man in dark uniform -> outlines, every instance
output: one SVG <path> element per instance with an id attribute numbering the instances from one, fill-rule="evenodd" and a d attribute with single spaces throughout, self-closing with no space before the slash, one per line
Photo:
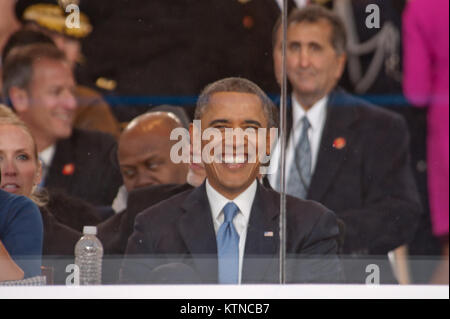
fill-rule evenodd
<path id="1" fill-rule="evenodd" d="M 68 0 L 64 1 L 48 0 L 30 1 L 20 0 L 16 6 L 16 15 L 23 25 L 23 29 L 12 35 L 8 43 L 11 47 L 30 44 L 39 40 L 39 36 L 33 35 L 33 33 L 42 33 L 53 41 L 58 48 L 64 52 L 72 67 L 77 83 L 76 94 L 78 102 L 78 106 L 74 122 L 74 127 L 91 130 L 96 130 L 108 133 L 116 137 L 120 136 L 120 127 L 109 106 L 95 88 L 91 88 L 79 81 L 84 79 L 80 74 L 83 74 L 86 66 L 85 59 L 82 53 L 82 42 L 92 31 L 92 26 L 89 19 L 83 12 L 79 12 L 79 27 L 68 27 L 71 17 L 73 11 L 65 10 L 71 4 L 78 4 L 79 0 Z M 109 83 L 104 83 L 100 81 L 99 84 L 105 86 Z M 6 58 L 5 48 L 2 59 Z"/>
<path id="2" fill-rule="evenodd" d="M 80 9 L 89 16 L 93 25 L 93 32 L 83 43 L 88 73 L 83 74 L 83 83 L 89 82 L 92 86 L 104 83 L 116 83 L 114 90 L 104 90 L 109 102 L 115 106 L 114 111 L 121 122 L 126 122 L 155 105 L 166 104 L 181 104 L 189 109 L 188 113 L 192 115 L 196 95 L 207 83 L 229 76 L 241 76 L 257 82 L 266 92 L 278 94 L 279 90 L 272 76 L 271 41 L 266 37 L 281 12 L 275 0 L 252 0 L 248 1 L 236 0 L 163 0 L 141 1 L 134 0 L 88 1 L 81 0 Z"/>

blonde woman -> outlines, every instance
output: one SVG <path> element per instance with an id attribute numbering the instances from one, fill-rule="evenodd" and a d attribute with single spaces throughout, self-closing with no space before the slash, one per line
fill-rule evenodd
<path id="1" fill-rule="evenodd" d="M 21 177 L 19 182 L 12 183 L 8 180 L 18 178 L 15 174 L 11 174 L 10 169 L 6 164 L 6 154 L 19 136 L 14 134 L 7 137 L 10 138 L 9 145 L 1 144 L 0 157 L 0 270 L 0 281 L 11 280 L 17 280 L 28 277 L 40 275 L 41 259 L 43 240 L 43 227 L 41 215 L 35 204 L 25 197 L 15 195 L 25 195 L 16 191 L 19 185 L 24 188 L 32 188 Z M 10 124 L 16 121 L 15 116 L 7 108 L 0 106 L 0 136 L 4 136 L 5 129 L 9 128 Z M 19 161 L 24 161 L 26 156 L 23 152 L 15 154 L 15 158 Z M 34 180 L 37 182 L 39 177 L 37 175 Z"/>
<path id="2" fill-rule="evenodd" d="M 39 207 L 44 229 L 43 235 L 42 254 L 44 256 L 43 265 L 54 269 L 54 283 L 64 283 L 65 273 L 65 266 L 73 262 L 74 246 L 81 236 L 81 228 L 86 225 L 95 225 L 100 221 L 94 208 L 80 200 L 71 198 L 65 195 L 52 193 L 51 196 L 38 187 L 41 179 L 42 168 L 38 158 L 37 147 L 32 134 L 23 122 L 8 108 L 0 105 L 0 167 L 1 173 L 0 190 L 11 194 L 24 196 L 29 198 Z"/>

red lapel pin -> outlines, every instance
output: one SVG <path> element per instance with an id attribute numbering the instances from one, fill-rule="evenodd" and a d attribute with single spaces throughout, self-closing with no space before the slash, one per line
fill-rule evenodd
<path id="1" fill-rule="evenodd" d="M 334 139 L 333 146 L 334 148 L 340 150 L 346 147 L 347 143 L 346 139 L 342 137 L 341 137 Z"/>
<path id="2" fill-rule="evenodd" d="M 70 176 L 74 174 L 75 169 L 75 165 L 73 163 L 69 163 L 64 166 L 62 171 L 63 175 L 68 176 Z"/>
<path id="3" fill-rule="evenodd" d="M 243 26 L 247 29 L 251 29 L 253 28 L 255 23 L 253 17 L 249 16 L 245 16 L 243 19 Z"/>

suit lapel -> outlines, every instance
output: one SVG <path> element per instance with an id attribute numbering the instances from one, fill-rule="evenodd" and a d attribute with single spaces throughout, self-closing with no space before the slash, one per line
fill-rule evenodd
<path id="1" fill-rule="evenodd" d="M 279 224 L 279 208 L 271 199 L 270 192 L 259 184 L 252 207 L 247 232 L 243 266 L 242 281 L 247 283 L 276 282 L 276 271 L 278 252 L 279 239 L 278 234 Z M 213 283 L 217 282 L 218 271 L 216 235 L 214 229 L 209 203 L 207 198 L 205 184 L 192 191 L 182 204 L 184 214 L 179 218 L 178 228 L 189 252 L 193 259 L 197 272 L 205 282 Z"/>
<path id="2" fill-rule="evenodd" d="M 209 204 L 206 193 L 205 182 L 203 185 L 193 190 L 191 194 L 186 198 L 182 205 L 184 212 L 180 218 L 178 224 L 178 228 L 187 248 L 193 259 L 198 274 L 207 282 L 217 282 L 217 270 L 218 266 L 217 257 L 217 250 L 216 237 Z"/>
<path id="3" fill-rule="evenodd" d="M 274 276 L 273 266 L 277 264 L 277 255 L 279 239 L 278 235 L 279 223 L 278 214 L 279 216 L 279 208 L 271 199 L 270 193 L 259 182 L 252 208 L 247 231 L 242 278 L 242 282 L 251 283 L 259 283 L 276 281 L 276 276 Z M 272 279 L 268 279 L 268 273 L 270 274 Z"/>
<path id="4" fill-rule="evenodd" d="M 60 141 L 56 145 L 55 154 L 50 166 L 47 178 L 46 177 L 45 185 L 49 187 L 67 189 L 65 190 L 70 190 L 74 184 L 73 179 L 76 172 L 80 168 L 76 166 L 77 162 L 76 156 L 74 151 L 76 146 L 72 145 L 72 140 L 70 137 L 69 139 Z"/>
<path id="5" fill-rule="evenodd" d="M 354 131 L 351 130 L 350 126 L 356 119 L 356 112 L 355 108 L 345 102 L 345 94 L 336 91 L 331 94 L 327 107 L 327 117 L 320 145 L 317 162 L 312 179 L 308 194 L 308 198 L 320 202 L 325 193 L 327 192 L 342 164 L 347 158 L 349 154 L 348 150 L 350 145 L 354 144 Z"/>

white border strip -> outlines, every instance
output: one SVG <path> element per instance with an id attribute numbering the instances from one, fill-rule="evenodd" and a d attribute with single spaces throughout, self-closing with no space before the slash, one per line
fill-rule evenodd
<path id="1" fill-rule="evenodd" d="M 232 286 L 206 285 L 158 285 L 146 286 L 74 286 L 70 287 L 60 286 L 34 287 L 0 287 L 0 299 L 170 299 L 274 299 L 449 299 L 449 286 L 393 286 L 385 285 L 381 286 L 359 285 L 259 285 Z"/>

